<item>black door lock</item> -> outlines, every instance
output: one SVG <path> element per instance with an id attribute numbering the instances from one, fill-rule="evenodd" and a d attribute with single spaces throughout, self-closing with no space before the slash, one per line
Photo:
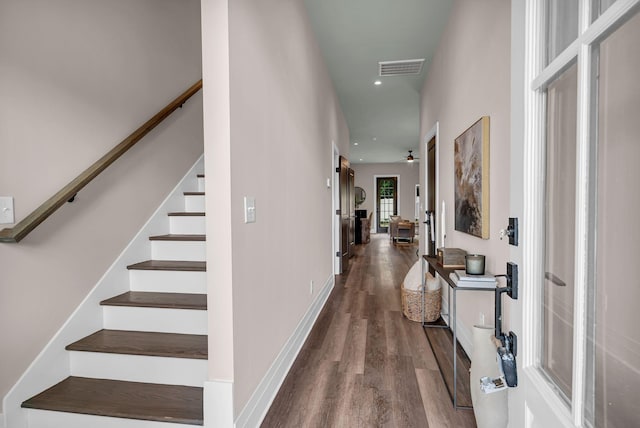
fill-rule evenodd
<path id="1" fill-rule="evenodd" d="M 513 387 L 517 386 L 517 369 L 516 365 L 517 345 L 517 335 L 511 331 L 506 335 L 502 330 L 502 295 L 505 293 L 513 299 L 518 299 L 518 265 L 509 261 L 507 264 L 507 273 L 503 275 L 496 275 L 496 277 L 506 277 L 506 287 L 497 287 L 495 290 L 495 336 L 501 343 L 497 350 L 501 369 L 505 377 L 505 381 L 509 387 Z"/>

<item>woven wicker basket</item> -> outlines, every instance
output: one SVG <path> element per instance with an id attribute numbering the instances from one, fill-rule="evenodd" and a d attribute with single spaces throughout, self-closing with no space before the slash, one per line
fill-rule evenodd
<path id="1" fill-rule="evenodd" d="M 418 322 L 421 322 L 422 304 L 422 292 L 419 290 L 406 290 L 403 283 L 401 287 L 401 298 L 403 314 L 410 320 Z M 441 288 L 433 291 L 426 290 L 424 295 L 425 303 L 425 307 L 424 322 L 431 322 L 435 321 L 440 317 L 441 303 Z"/>

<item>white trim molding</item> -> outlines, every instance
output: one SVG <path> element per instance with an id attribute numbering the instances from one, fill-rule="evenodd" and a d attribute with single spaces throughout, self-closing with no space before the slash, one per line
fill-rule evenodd
<path id="1" fill-rule="evenodd" d="M 278 391 L 295 360 L 328 298 L 335 284 L 335 278 L 333 274 L 327 280 L 296 328 L 255 390 L 253 394 L 236 420 L 235 427 L 256 427 L 260 425 L 273 401 Z M 223 427 L 228 425 L 204 425 L 208 427 Z M 209 413 L 205 405 L 205 415 Z"/>
<path id="2" fill-rule="evenodd" d="M 231 428 L 234 426 L 233 421 L 234 408 L 233 393 L 233 382 L 224 380 L 214 380 L 210 381 L 206 381 L 204 385 L 203 401 L 204 409 L 204 427 L 213 428 Z"/>
<path id="3" fill-rule="evenodd" d="M 426 209 L 426 202 L 428 198 L 428 145 L 431 139 L 435 138 L 435 148 L 436 152 L 435 157 L 435 193 L 434 197 L 436 202 L 436 207 L 433 207 L 437 210 L 438 201 L 440 200 L 439 177 L 439 150 L 440 152 L 439 143 L 440 138 L 439 133 L 439 121 L 436 121 L 432 128 L 424 135 L 421 156 L 424 160 L 421 164 L 422 172 L 423 186 L 421 202 L 422 212 L 419 214 L 424 217 Z M 422 241 L 423 254 L 427 254 L 429 243 L 427 239 L 426 227 L 420 227 L 420 238 Z M 436 237 L 441 236 L 439 229 L 441 222 L 435 221 L 433 228 Z M 437 238 L 436 240 L 436 247 L 438 247 Z"/>

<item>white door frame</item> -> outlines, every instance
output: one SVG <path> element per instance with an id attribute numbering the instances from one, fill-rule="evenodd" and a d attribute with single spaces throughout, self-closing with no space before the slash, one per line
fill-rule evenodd
<path id="1" fill-rule="evenodd" d="M 510 410 L 509 419 L 511 426 L 521 426 L 527 428 L 548 426 L 575 427 L 570 410 L 554 389 L 539 367 L 539 358 L 541 346 L 541 325 L 539 311 L 542 297 L 540 288 L 534 285 L 541 283 L 539 271 L 544 262 L 543 248 L 539 245 L 539 235 L 544 226 L 544 188 L 537 182 L 544 171 L 544 145 L 540 143 L 545 134 L 545 93 L 532 88 L 532 83 L 542 68 L 542 43 L 535 42 L 543 38 L 541 17 L 543 5 L 542 0 L 530 0 L 524 3 L 512 0 L 512 154 L 510 199 L 512 215 L 520 217 L 520 245 L 510 249 L 510 259 L 518 264 L 521 284 L 531 284 L 522 287 L 519 301 L 511 303 L 513 330 L 518 334 L 520 346 L 517 362 L 518 368 L 519 386 L 509 391 Z M 517 52 L 517 43 L 521 43 L 522 52 Z"/>
<path id="2" fill-rule="evenodd" d="M 423 165 L 423 178 L 421 206 L 423 221 L 426 221 L 425 206 L 426 201 L 429 197 L 427 184 L 428 180 L 428 145 L 430 140 L 435 138 L 435 151 L 436 149 L 435 160 L 435 199 L 436 210 L 437 210 L 440 192 L 439 185 L 439 121 L 437 121 L 425 135 L 423 139 L 421 158 L 422 160 L 421 165 Z M 428 250 L 426 227 L 421 227 L 420 237 L 422 250 L 422 254 L 427 254 Z M 434 225 L 435 237 L 440 236 L 440 231 L 437 225 L 442 223 L 436 220 L 436 225 Z M 436 248 L 439 246 L 436 238 Z M 444 243 L 439 243 L 443 246 L 444 246 Z M 439 216 L 434 217 L 439 219 Z"/>

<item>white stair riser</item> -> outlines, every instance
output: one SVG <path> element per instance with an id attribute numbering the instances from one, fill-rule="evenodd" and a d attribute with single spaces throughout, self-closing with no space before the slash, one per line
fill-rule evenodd
<path id="1" fill-rule="evenodd" d="M 130 270 L 129 273 L 131 291 L 169 292 L 184 293 L 195 293 L 206 294 L 206 272 L 178 271 L 138 270 Z"/>
<path id="2" fill-rule="evenodd" d="M 205 216 L 170 216 L 170 233 L 175 234 L 206 234 Z"/>
<path id="3" fill-rule="evenodd" d="M 96 352 L 70 351 L 71 373 L 74 376 L 127 381 L 202 387 L 207 377 L 207 360 L 201 359 L 176 358 L 102 353 Z"/>
<path id="4" fill-rule="evenodd" d="M 200 192 L 204 192 L 205 190 L 205 178 L 203 177 L 199 177 L 197 178 L 198 184 L 198 191 Z"/>
<path id="5" fill-rule="evenodd" d="M 207 311 L 203 310 L 170 309 L 158 308 L 149 308 L 114 306 L 103 306 L 104 329 L 119 330 L 154 332 L 176 333 L 185 334 L 207 334 Z"/>
<path id="6" fill-rule="evenodd" d="M 155 240 L 151 242 L 151 252 L 153 260 L 171 260 L 194 261 L 206 261 L 206 243 L 203 241 L 167 241 Z"/>
<path id="7" fill-rule="evenodd" d="M 28 416 L 29 428 L 135 428 L 193 428 L 194 425 L 181 424 L 166 422 L 136 420 L 130 419 L 108 417 L 42 410 L 30 409 L 26 409 Z"/>
<path id="8" fill-rule="evenodd" d="M 185 195 L 185 212 L 205 212 L 205 195 Z"/>

